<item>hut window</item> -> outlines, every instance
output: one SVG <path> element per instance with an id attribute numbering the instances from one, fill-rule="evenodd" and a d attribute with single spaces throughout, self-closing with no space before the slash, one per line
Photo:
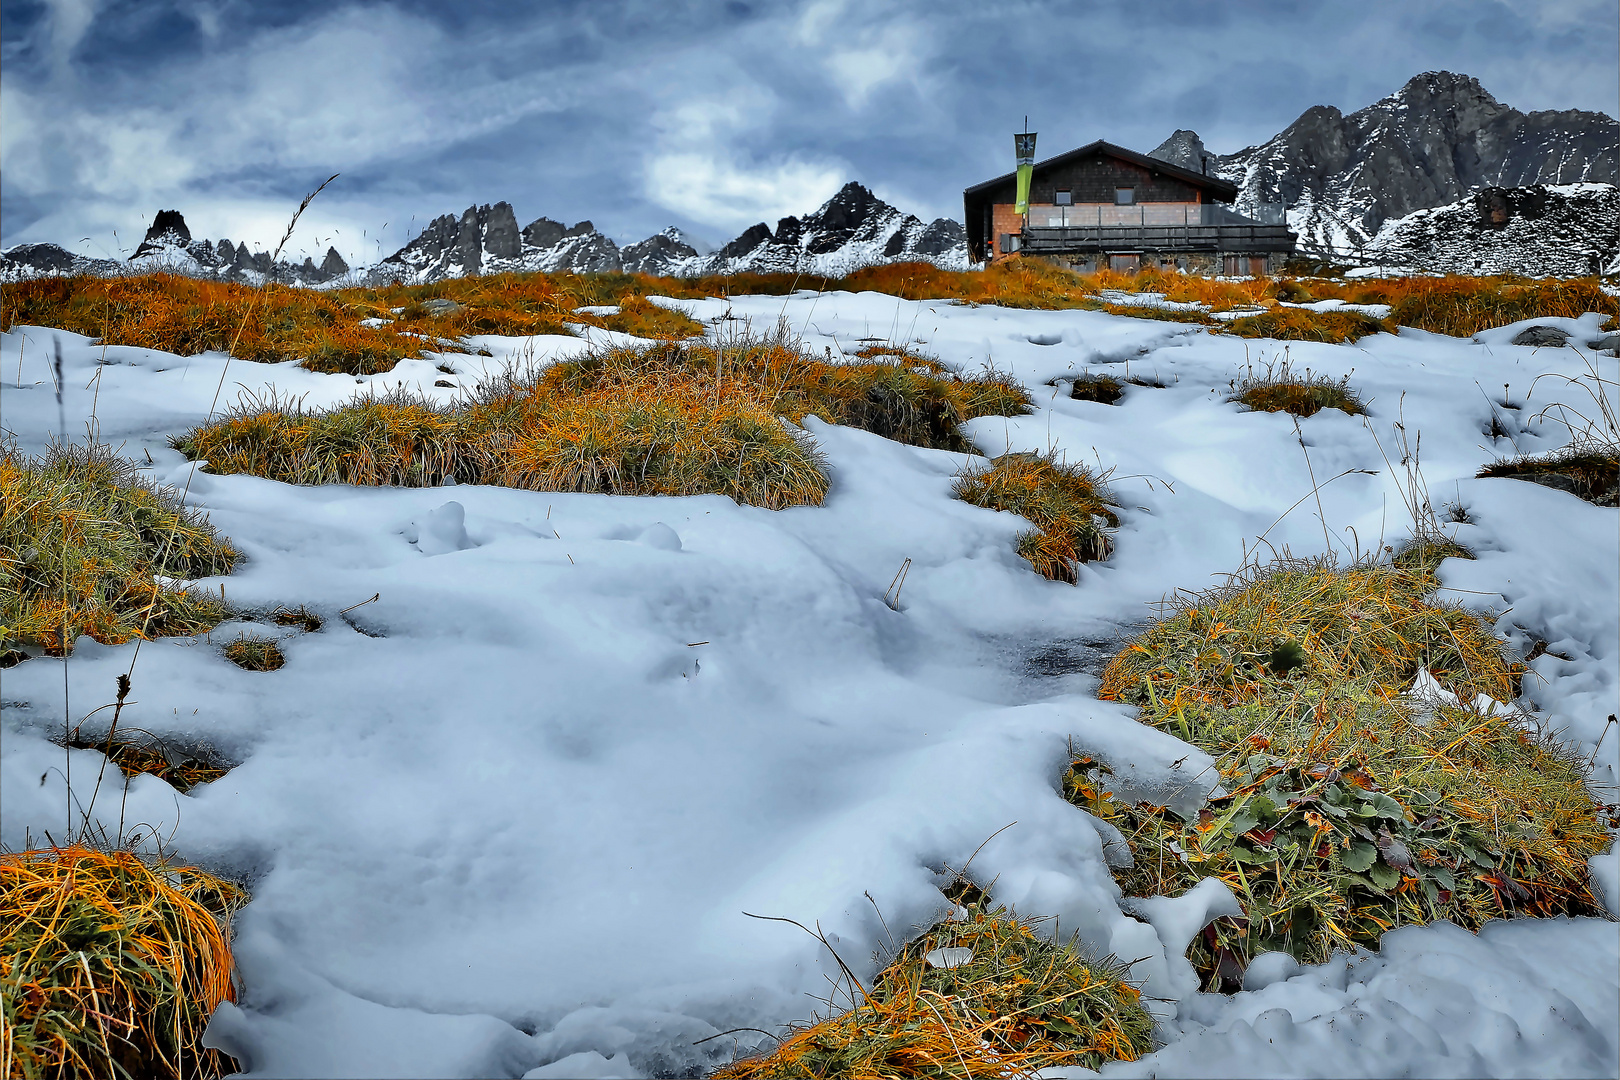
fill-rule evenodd
<path id="1" fill-rule="evenodd" d="M 1072 205 L 1072 194 L 1071 190 L 1064 189 L 1055 191 L 1055 205 L 1062 206 L 1067 206 Z"/>
<path id="2" fill-rule="evenodd" d="M 1115 201 L 1116 205 L 1133 205 L 1135 201 L 1135 192 L 1133 187 L 1115 187 Z"/>

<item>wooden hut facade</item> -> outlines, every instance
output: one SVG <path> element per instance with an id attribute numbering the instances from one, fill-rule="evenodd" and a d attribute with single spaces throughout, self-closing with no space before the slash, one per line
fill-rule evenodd
<path id="1" fill-rule="evenodd" d="M 991 261 L 1019 252 L 1050 257 L 1086 270 L 1104 267 L 1129 272 L 1146 266 L 1175 267 L 1205 272 L 1252 274 L 1268 272 L 1294 251 L 1295 236 L 1282 224 L 1249 219 L 1229 209 L 1239 192 L 1234 184 L 1099 140 L 1034 165 L 1027 218 L 1015 213 L 1016 173 L 1009 173 L 964 190 L 965 221 L 970 257 L 977 262 Z"/>

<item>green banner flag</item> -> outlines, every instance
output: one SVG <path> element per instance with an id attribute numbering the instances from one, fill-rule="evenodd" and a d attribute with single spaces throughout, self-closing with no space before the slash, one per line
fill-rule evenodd
<path id="1" fill-rule="evenodd" d="M 1017 190 L 1015 211 L 1020 217 L 1028 213 L 1028 202 L 1035 154 L 1036 132 L 1015 133 L 1015 144 L 1017 160 Z"/>

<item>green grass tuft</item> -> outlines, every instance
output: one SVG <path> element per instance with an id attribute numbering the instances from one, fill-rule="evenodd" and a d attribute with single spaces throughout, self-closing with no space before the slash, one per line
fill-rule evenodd
<path id="1" fill-rule="evenodd" d="M 28 458 L 9 445 L 0 458 L 0 636 L 6 641 L 42 646 L 53 655 L 64 655 L 82 633 L 104 644 L 120 644 L 137 637 L 196 634 L 210 629 L 226 615 L 223 600 L 206 592 L 160 584 L 155 577 L 183 580 L 226 574 L 240 556 L 199 514 L 182 508 L 175 494 L 143 480 L 133 464 L 100 445 L 55 444 L 40 459 Z"/>
<path id="2" fill-rule="evenodd" d="M 265 672 L 277 670 L 285 665 L 286 659 L 275 639 L 244 632 L 222 647 L 223 656 L 234 664 L 248 671 Z"/>
<path id="3" fill-rule="evenodd" d="M 1582 440 L 1546 454 L 1517 456 L 1497 460 L 1481 468 L 1476 474 L 1477 478 L 1502 477 L 1528 481 L 1566 490 L 1595 505 L 1613 507 L 1620 503 L 1620 445 Z"/>
<path id="4" fill-rule="evenodd" d="M 1348 375 L 1337 381 L 1312 373 L 1308 368 L 1302 376 L 1291 368 L 1286 359 L 1257 375 L 1251 370 L 1242 381 L 1234 383 L 1235 393 L 1228 400 L 1242 404 L 1255 411 L 1285 411 L 1300 417 L 1309 417 L 1325 408 L 1334 408 L 1351 415 L 1364 415 L 1365 408 L 1354 391 L 1350 389 Z"/>

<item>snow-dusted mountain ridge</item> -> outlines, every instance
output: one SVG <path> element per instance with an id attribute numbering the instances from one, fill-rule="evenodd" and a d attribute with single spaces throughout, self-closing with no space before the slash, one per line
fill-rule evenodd
<path id="1" fill-rule="evenodd" d="M 377 277 L 419 282 L 478 273 L 523 271 L 623 272 L 681 276 L 746 272 L 808 273 L 838 275 L 879 262 L 921 260 L 952 268 L 966 268 L 967 260 L 963 228 L 958 222 L 943 218 L 927 224 L 883 201 L 862 185 L 851 181 L 818 209 L 801 217 L 780 218 L 774 231 L 761 221 L 713 253 L 701 255 L 674 226 L 623 249 L 587 220 L 570 226 L 542 217 L 519 229 L 514 209 L 507 202 L 471 206 L 458 217 L 448 214 L 433 220 L 423 232 L 372 270 Z"/>
<path id="2" fill-rule="evenodd" d="M 1616 184 L 1620 122 L 1602 113 L 1578 110 L 1522 112 L 1496 100 L 1474 77 L 1441 71 L 1419 74 L 1391 95 L 1346 116 L 1333 106 L 1314 106 L 1272 139 L 1229 155 L 1210 155 L 1209 171 L 1239 185 L 1237 211 L 1261 217 L 1263 206 L 1285 204 L 1288 226 L 1299 234 L 1301 247 L 1355 252 L 1371 241 L 1385 221 L 1456 202 L 1481 189 L 1588 183 Z M 1151 154 L 1194 169 L 1205 148 L 1194 132 L 1182 130 Z"/>
<path id="3" fill-rule="evenodd" d="M 301 263 L 273 259 L 271 252 L 251 252 L 246 242 L 237 245 L 227 238 L 215 241 L 193 238 L 181 212 L 167 209 L 159 211 L 129 261 L 82 256 L 50 243 L 21 244 L 0 252 L 0 280 L 18 280 L 31 277 L 70 274 L 114 275 L 165 270 L 196 276 L 257 284 L 269 278 L 284 283 L 319 285 L 334 282 L 348 274 L 351 267 L 330 245 L 319 266 L 307 255 Z"/>

